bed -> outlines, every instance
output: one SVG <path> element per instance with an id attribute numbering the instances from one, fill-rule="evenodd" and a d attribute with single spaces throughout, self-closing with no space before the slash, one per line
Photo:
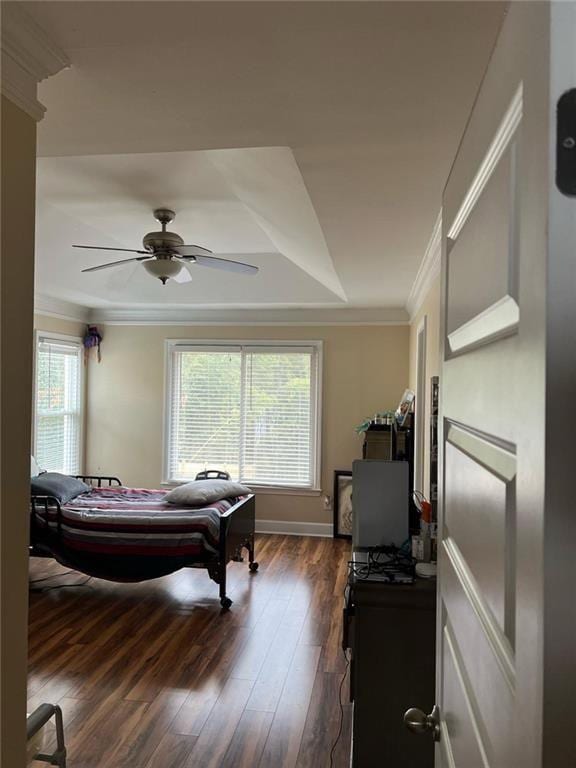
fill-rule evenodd
<path id="1" fill-rule="evenodd" d="M 228 610 L 232 603 L 226 592 L 226 567 L 229 561 L 243 561 L 242 550 L 247 549 L 250 572 L 259 569 L 254 557 L 255 503 L 254 494 L 230 499 L 224 499 L 197 507 L 175 505 L 164 502 L 166 491 L 123 487 L 117 477 L 76 475 L 76 478 L 90 485 L 90 490 L 63 504 L 51 496 L 31 495 L 31 519 L 30 552 L 32 556 L 52 557 L 62 564 L 92 576 L 113 581 L 134 582 L 160 577 L 185 567 L 205 568 L 218 585 L 221 607 Z"/>

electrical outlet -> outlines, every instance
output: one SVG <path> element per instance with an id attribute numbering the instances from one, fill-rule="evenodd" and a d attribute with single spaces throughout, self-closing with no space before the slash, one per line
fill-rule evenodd
<path id="1" fill-rule="evenodd" d="M 324 509 L 327 510 L 332 510 L 332 500 L 331 496 L 327 495 L 324 495 L 323 498 Z"/>

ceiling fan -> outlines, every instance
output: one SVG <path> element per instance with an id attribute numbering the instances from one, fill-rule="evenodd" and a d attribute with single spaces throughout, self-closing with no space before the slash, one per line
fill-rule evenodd
<path id="1" fill-rule="evenodd" d="M 168 279 L 172 279 L 182 284 L 193 280 L 187 268 L 194 264 L 236 273 L 255 274 L 259 271 L 258 267 L 240 262 L 213 256 L 211 250 L 195 245 L 185 245 L 183 239 L 177 234 L 166 230 L 166 226 L 174 220 L 176 214 L 172 210 L 160 208 L 153 211 L 154 218 L 162 225 L 162 230 L 147 233 L 143 239 L 143 250 L 83 245 L 74 245 L 75 248 L 130 252 L 142 255 L 83 269 L 82 272 L 91 272 L 114 267 L 133 262 L 141 262 L 146 270 L 165 285 Z"/>

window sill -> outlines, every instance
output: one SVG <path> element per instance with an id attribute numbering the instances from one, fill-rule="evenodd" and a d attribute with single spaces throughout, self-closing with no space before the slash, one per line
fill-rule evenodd
<path id="1" fill-rule="evenodd" d="M 255 493 L 263 495 L 285 495 L 308 496 L 320 496 L 323 489 L 313 488 L 282 487 L 280 486 L 274 487 L 270 486 L 258 486 L 254 484 L 248 484 L 249 486 Z"/>
<path id="2" fill-rule="evenodd" d="M 264 495 L 283 495 L 306 496 L 319 497 L 323 490 L 319 488 L 303 488 L 293 487 L 271 486 L 259 486 L 254 484 L 246 483 L 253 490 L 255 494 Z M 159 486 L 169 488 L 175 488 L 183 484 L 188 481 L 163 481 Z"/>

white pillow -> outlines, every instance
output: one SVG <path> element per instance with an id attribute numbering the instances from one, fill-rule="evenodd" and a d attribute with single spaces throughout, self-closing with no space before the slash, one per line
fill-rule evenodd
<path id="1" fill-rule="evenodd" d="M 164 501 L 172 504 L 186 506 L 200 506 L 214 502 L 226 498 L 234 498 L 252 493 L 250 489 L 242 484 L 231 481 L 218 479 L 210 479 L 195 481 L 181 485 L 175 488 L 164 497 Z"/>

